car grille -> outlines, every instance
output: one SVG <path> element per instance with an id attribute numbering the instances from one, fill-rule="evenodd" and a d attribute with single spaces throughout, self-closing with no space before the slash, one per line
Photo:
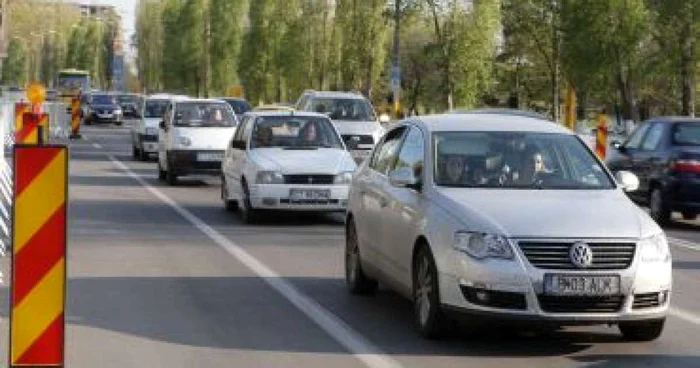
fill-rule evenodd
<path id="1" fill-rule="evenodd" d="M 538 295 L 538 300 L 541 308 L 544 312 L 553 313 L 614 313 L 620 311 L 624 300 L 624 296 L 620 295 L 615 296 L 593 297 L 551 296 L 543 295 Z"/>
<path id="2" fill-rule="evenodd" d="M 374 140 L 372 136 L 370 135 L 342 135 L 342 137 L 343 141 L 347 144 L 354 137 L 358 137 L 359 141 L 357 141 L 357 144 L 366 145 L 372 145 L 374 144 Z"/>
<path id="3" fill-rule="evenodd" d="M 654 293 L 638 294 L 634 295 L 634 300 L 632 308 L 635 309 L 656 308 L 661 306 L 659 298 L 659 292 Z"/>
<path id="4" fill-rule="evenodd" d="M 518 243 L 520 248 L 530 263 L 537 268 L 546 269 L 580 269 L 571 262 L 569 255 L 569 250 L 574 243 L 564 242 L 538 242 L 522 241 Z M 593 242 L 588 244 L 593 253 L 592 264 L 585 269 L 598 270 L 619 270 L 628 268 L 633 261 L 636 247 L 636 243 L 601 243 Z"/>
<path id="5" fill-rule="evenodd" d="M 335 178 L 334 175 L 302 174 L 304 175 L 284 175 L 285 184 L 310 185 L 328 185 L 333 184 Z"/>

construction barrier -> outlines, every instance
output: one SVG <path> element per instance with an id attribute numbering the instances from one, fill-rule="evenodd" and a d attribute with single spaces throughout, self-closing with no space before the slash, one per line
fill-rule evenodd
<path id="1" fill-rule="evenodd" d="M 22 118 L 24 113 L 31 111 L 31 105 L 27 103 L 23 102 L 16 102 L 15 105 L 15 110 L 14 117 L 15 115 L 14 124 L 14 131 L 17 132 L 22 128 L 23 124 Z"/>
<path id="2" fill-rule="evenodd" d="M 71 133 L 72 131 L 71 138 L 79 138 L 80 136 L 79 130 L 80 130 L 81 119 L 80 112 L 81 112 L 80 99 L 78 98 L 73 98 L 71 102 Z"/>
<path id="3" fill-rule="evenodd" d="M 16 133 L 15 142 L 18 144 L 39 144 L 39 126 L 43 127 L 43 142 L 48 142 L 49 132 L 49 115 L 44 113 L 40 114 L 30 113 L 23 113 L 23 123 L 21 129 Z"/>
<path id="4" fill-rule="evenodd" d="M 66 146 L 40 146 L 16 145 L 14 149 L 14 200 L 11 299 L 10 326 L 10 367 L 47 366 L 64 367 L 64 318 L 66 279 L 66 231 L 68 150 Z"/>
<path id="5" fill-rule="evenodd" d="M 598 122 L 596 132 L 596 143 L 595 150 L 596 148 L 596 153 L 601 159 L 605 159 L 606 156 L 607 146 L 608 131 L 607 124 L 607 118 L 605 114 L 601 113 L 598 117 Z"/>

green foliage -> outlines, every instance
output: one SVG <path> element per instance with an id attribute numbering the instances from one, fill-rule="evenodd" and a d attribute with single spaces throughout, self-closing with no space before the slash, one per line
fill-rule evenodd
<path id="1" fill-rule="evenodd" d="M 23 40 L 16 38 L 14 38 L 9 41 L 7 52 L 7 57 L 4 61 L 2 72 L 2 80 L 5 85 L 22 86 L 27 82 L 27 48 Z"/>

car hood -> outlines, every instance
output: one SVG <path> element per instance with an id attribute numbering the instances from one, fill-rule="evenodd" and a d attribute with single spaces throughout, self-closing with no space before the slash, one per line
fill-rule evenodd
<path id="1" fill-rule="evenodd" d="M 175 136 L 190 138 L 191 144 L 187 149 L 194 150 L 226 150 L 229 141 L 235 133 L 236 129 L 235 127 L 174 127 L 175 131 Z"/>
<path id="2" fill-rule="evenodd" d="M 644 212 L 631 202 L 621 190 L 508 190 L 449 188 L 442 188 L 438 190 L 447 210 L 470 226 L 469 230 L 497 233 L 515 238 L 535 237 L 552 238 L 639 238 L 653 235 L 661 231 L 654 221 Z"/>
<path id="3" fill-rule="evenodd" d="M 263 170 L 278 171 L 284 174 L 335 174 L 343 172 L 350 172 L 355 170 L 356 166 L 354 161 L 347 151 L 340 149 L 322 148 L 311 150 L 286 150 L 282 148 L 273 147 L 271 148 L 257 148 L 250 151 L 250 159 Z"/>

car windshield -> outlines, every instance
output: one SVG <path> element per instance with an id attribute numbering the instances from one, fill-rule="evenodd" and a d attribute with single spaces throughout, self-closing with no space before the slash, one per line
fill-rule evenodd
<path id="1" fill-rule="evenodd" d="M 232 108 L 237 115 L 242 115 L 251 110 L 251 108 L 249 104 L 244 100 L 228 99 L 230 100 L 226 100 L 226 101 Z"/>
<path id="2" fill-rule="evenodd" d="M 317 98 L 312 100 L 311 107 L 312 111 L 328 115 L 333 120 L 356 121 L 371 121 L 376 120 L 371 106 L 366 100 L 357 98 Z"/>
<path id="3" fill-rule="evenodd" d="M 583 143 L 573 135 L 537 133 L 489 132 L 442 132 L 433 134 L 433 146 L 435 157 L 434 174 L 436 184 L 441 186 L 528 189 L 610 189 L 615 187 L 611 178 Z"/>
<path id="4" fill-rule="evenodd" d="M 673 133 L 673 144 L 681 146 L 700 146 L 700 124 L 694 123 L 679 123 L 674 126 Z"/>
<path id="5" fill-rule="evenodd" d="M 144 118 L 162 118 L 169 103 L 169 100 L 147 100 L 145 104 L 144 111 Z"/>
<path id="6" fill-rule="evenodd" d="M 237 121 L 230 107 L 226 103 L 220 102 L 181 102 L 177 104 L 175 112 L 174 125 L 182 127 L 233 127 L 237 126 Z"/>
<path id="7" fill-rule="evenodd" d="M 135 95 L 119 95 L 118 98 L 119 103 L 138 103 L 139 101 L 139 97 Z"/>
<path id="8" fill-rule="evenodd" d="M 92 95 L 91 102 L 91 104 L 100 105 L 114 105 L 115 103 L 115 97 L 111 95 Z"/>
<path id="9" fill-rule="evenodd" d="M 303 149 L 332 148 L 343 149 L 343 146 L 330 120 L 320 117 L 271 116 L 269 117 L 259 117 L 256 122 L 251 143 L 251 148 L 277 147 L 288 149 Z"/>

